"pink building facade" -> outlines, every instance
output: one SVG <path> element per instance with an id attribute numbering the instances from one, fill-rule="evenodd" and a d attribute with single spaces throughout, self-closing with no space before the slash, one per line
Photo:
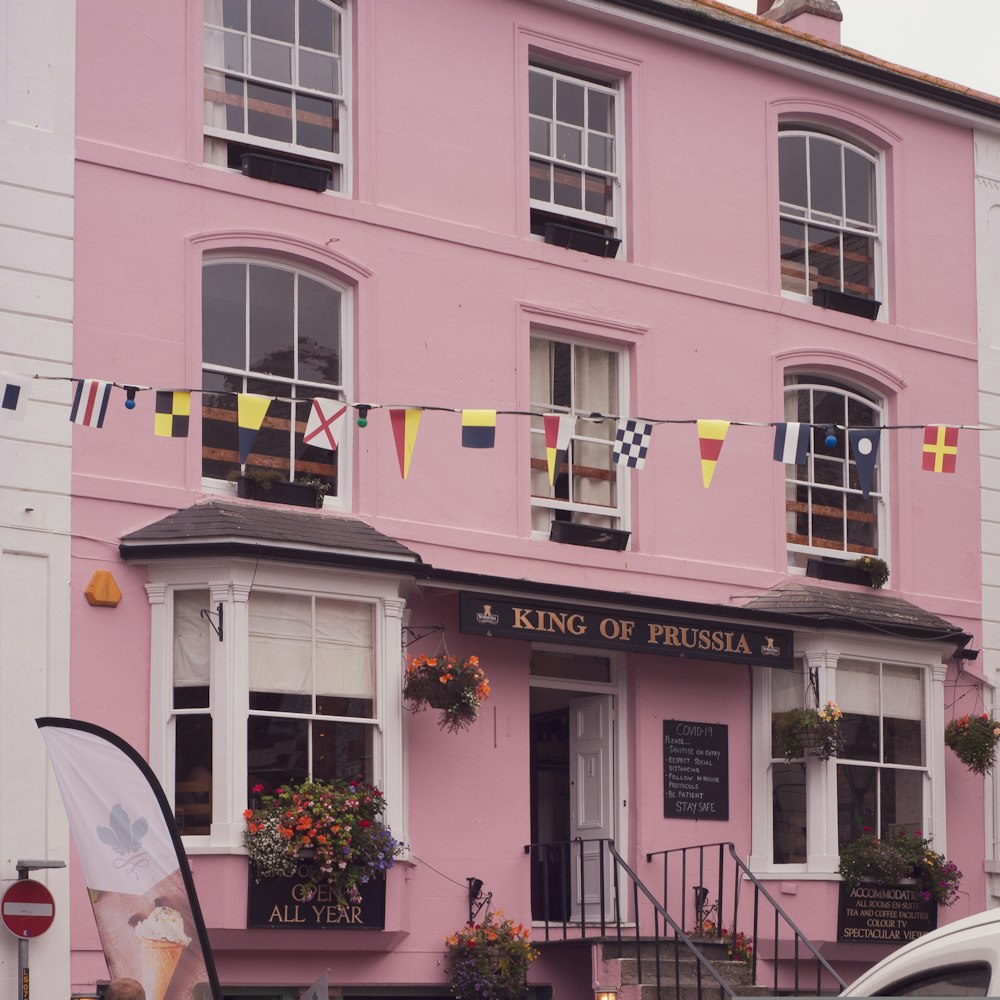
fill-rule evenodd
<path id="1" fill-rule="evenodd" d="M 607 953 L 577 939 L 617 916 L 649 933 L 647 888 L 685 932 L 695 929 L 694 886 L 731 922 L 731 887 L 713 882 L 715 846 L 665 887 L 666 850 L 726 843 L 846 981 L 892 947 L 886 938 L 840 930 L 839 849 L 864 833 L 921 832 L 965 873 L 959 896 L 940 923 L 994 905 L 985 874 L 996 862 L 986 786 L 944 747 L 945 722 L 992 705 L 981 659 L 980 475 L 972 430 L 960 432 L 954 472 L 924 470 L 925 425 L 976 425 L 978 370 L 973 132 L 1000 124 L 1000 105 L 842 49 L 824 3 L 785 25 L 706 2 L 211 0 L 129 7 L 97 0 L 78 9 L 74 375 L 138 387 L 134 410 L 116 389 L 103 428 L 74 428 L 71 715 L 112 729 L 147 756 L 177 810 L 225 996 L 292 999 L 326 967 L 344 997 L 445 996 L 444 939 L 468 919 L 470 877 L 542 945 L 529 977 L 537 997 L 578 998 L 604 986 L 637 997 Z M 388 874 L 382 928 L 302 926 L 294 910 L 250 921 L 243 813 L 252 789 L 312 776 L 365 776 L 385 792 L 389 825 L 408 850 Z M 453 735 L 405 706 L 400 692 L 407 655 L 478 655 L 493 687 L 474 727 Z M 236 496 L 241 462 L 237 394 L 271 398 L 243 470 L 323 482 L 322 510 Z M 778 715 L 830 701 L 845 712 L 840 755 L 783 757 L 771 731 Z M 80 992 L 108 977 L 85 890 L 73 880 L 72 984 Z M 154 391 L 192 389 L 187 436 L 154 436 Z M 347 406 L 334 452 L 304 441 L 313 398 Z M 407 476 L 402 477 L 390 408 L 422 413 Z M 124 595 L 116 608 L 89 606 L 82 593 L 95 570 L 110 570 Z M 776 423 L 805 427 L 806 457 L 774 461 Z M 493 447 L 463 447 L 463 410 L 490 411 L 469 419 L 496 426 Z M 621 417 L 652 425 L 627 462 L 615 442 Z M 565 435 L 550 478 L 543 414 L 559 414 Z M 890 580 L 877 592 L 854 563 L 863 556 L 886 561 Z M 740 877 L 739 929 L 751 935 L 753 881 Z"/>

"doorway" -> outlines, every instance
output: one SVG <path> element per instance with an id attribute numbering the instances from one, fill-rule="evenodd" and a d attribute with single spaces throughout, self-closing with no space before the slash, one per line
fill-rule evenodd
<path id="1" fill-rule="evenodd" d="M 611 905 L 609 860 L 604 841 L 619 837 L 621 821 L 616 810 L 619 780 L 616 715 L 616 704 L 620 701 L 614 665 L 608 656 L 570 654 L 534 648 L 532 653 L 530 702 L 531 840 L 536 846 L 532 856 L 532 913 L 534 920 L 573 921 L 599 919 L 601 899 L 607 912 Z"/>

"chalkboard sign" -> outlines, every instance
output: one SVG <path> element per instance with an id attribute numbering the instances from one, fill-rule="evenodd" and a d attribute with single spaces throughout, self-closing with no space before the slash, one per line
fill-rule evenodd
<path id="1" fill-rule="evenodd" d="M 728 726 L 723 724 L 664 720 L 664 817 L 671 818 L 729 820 L 728 732 Z"/>
<path id="2" fill-rule="evenodd" d="M 862 883 L 852 888 L 841 882 L 838 918 L 838 941 L 877 943 L 901 943 L 914 940 L 937 927 L 937 900 L 922 900 L 920 893 L 911 885 L 886 885 L 871 883 Z"/>

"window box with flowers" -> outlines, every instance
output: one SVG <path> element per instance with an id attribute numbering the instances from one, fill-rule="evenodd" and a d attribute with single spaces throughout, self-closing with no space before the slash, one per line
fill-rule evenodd
<path id="1" fill-rule="evenodd" d="M 458 1000 L 521 1000 L 527 992 L 527 975 L 530 964 L 540 954 L 531 946 L 529 929 L 503 916 L 503 910 L 487 913 L 481 924 L 470 923 L 446 939 L 447 948 L 446 971 L 451 994 Z"/>
<path id="2" fill-rule="evenodd" d="M 827 760 L 837 755 L 843 748 L 843 737 L 841 731 L 842 711 L 835 702 L 829 701 L 821 708 L 794 708 L 775 717 L 773 724 L 775 738 L 786 762 L 805 756 L 806 751 L 821 760 Z"/>
<path id="3" fill-rule="evenodd" d="M 490 694 L 490 683 L 476 656 L 463 658 L 447 655 L 429 657 L 422 655 L 409 658 L 404 682 L 403 697 L 413 711 L 418 712 L 428 707 L 441 710 L 440 727 L 450 732 L 457 732 L 472 725 L 478 717 L 480 705 Z"/>
<path id="4" fill-rule="evenodd" d="M 995 764 L 997 747 L 1000 742 L 1000 720 L 995 720 L 989 712 L 976 715 L 965 715 L 948 723 L 945 728 L 945 743 L 972 772 L 983 776 L 990 772 Z"/>
<path id="5" fill-rule="evenodd" d="M 295 786 L 279 787 L 271 795 L 261 794 L 264 788 L 257 786 L 251 791 L 260 797 L 260 805 L 245 812 L 244 844 L 249 852 L 251 876 L 256 880 L 292 876 L 306 862 L 309 866 L 301 881 L 303 898 L 310 898 L 320 886 L 327 886 L 326 895 L 331 901 L 342 904 L 359 903 L 363 887 L 389 869 L 404 849 L 380 819 L 386 804 L 378 788 L 366 783 L 336 780 L 331 782 L 307 781 Z"/>
<path id="6" fill-rule="evenodd" d="M 879 840 L 867 826 L 859 838 L 841 849 L 839 872 L 847 885 L 853 888 L 863 881 L 871 881 L 885 885 L 897 885 L 909 881 L 924 901 L 936 900 L 940 905 L 947 906 L 957 900 L 962 874 L 955 864 L 930 848 L 930 838 L 923 837 L 919 829 L 912 834 L 902 828 Z"/>

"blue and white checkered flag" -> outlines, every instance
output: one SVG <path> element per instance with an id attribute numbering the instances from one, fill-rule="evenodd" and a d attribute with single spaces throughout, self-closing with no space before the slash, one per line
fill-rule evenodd
<path id="1" fill-rule="evenodd" d="M 648 422 L 627 418 L 621 418 L 618 424 L 613 453 L 615 463 L 625 465 L 630 468 L 642 469 L 646 459 L 650 443 L 653 424 Z"/>

